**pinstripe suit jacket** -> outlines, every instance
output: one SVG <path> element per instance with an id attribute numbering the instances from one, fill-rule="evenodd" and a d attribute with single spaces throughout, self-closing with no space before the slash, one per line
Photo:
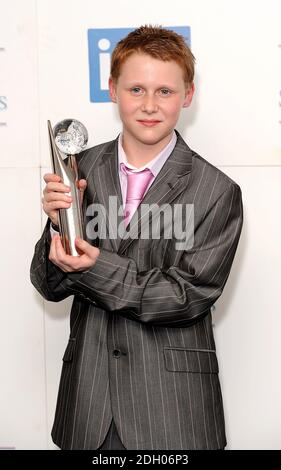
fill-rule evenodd
<path id="1" fill-rule="evenodd" d="M 85 272 L 66 274 L 48 260 L 50 242 L 49 222 L 36 246 L 31 268 L 31 281 L 45 299 L 56 302 L 74 294 L 70 320 L 70 338 L 65 351 L 52 436 L 55 443 L 63 449 L 96 449 L 102 444 L 113 417 L 123 444 L 128 449 L 218 449 L 226 445 L 223 409 L 210 308 L 222 292 L 230 271 L 242 227 L 242 207 L 241 190 L 236 183 L 189 148 L 178 133 L 177 145 L 146 194 L 143 203 L 174 204 L 194 204 L 194 246 L 190 249 L 176 250 L 174 239 L 155 239 L 109 238 L 96 240 L 102 252 L 95 265 Z M 85 207 L 96 201 L 108 208 L 109 196 L 117 196 L 121 206 L 121 190 L 118 175 L 117 140 L 91 148 L 80 155 L 79 166 L 80 176 L 87 179 L 88 185 L 84 201 Z M 85 224 L 91 220 L 85 217 Z"/>

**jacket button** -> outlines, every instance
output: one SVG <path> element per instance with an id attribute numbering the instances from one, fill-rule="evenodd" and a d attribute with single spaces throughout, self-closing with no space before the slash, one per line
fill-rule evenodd
<path id="1" fill-rule="evenodd" d="M 116 358 L 119 358 L 121 355 L 121 351 L 117 349 L 116 348 L 113 352 L 113 356 Z"/>

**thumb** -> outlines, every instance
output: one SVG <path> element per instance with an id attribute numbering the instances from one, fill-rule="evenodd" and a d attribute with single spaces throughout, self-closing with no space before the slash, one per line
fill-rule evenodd
<path id="1" fill-rule="evenodd" d="M 88 242 L 79 237 L 76 237 L 75 242 L 76 247 L 81 251 L 86 254 L 89 255 L 90 252 L 92 247 Z"/>
<path id="2" fill-rule="evenodd" d="M 91 245 L 86 241 L 80 238 L 81 237 L 76 237 L 75 242 L 76 248 L 77 246 L 77 251 L 81 253 L 81 254 L 85 253 L 88 256 L 93 259 L 94 257 L 99 255 L 100 251 L 98 248 Z"/>
<path id="3" fill-rule="evenodd" d="M 88 249 L 88 245 L 89 245 L 86 241 L 79 237 L 76 237 L 75 241 L 75 245 L 77 249 L 78 252 L 79 250 L 79 254 L 84 253 L 86 253 L 87 255 Z"/>
<path id="4" fill-rule="evenodd" d="M 87 181 L 84 179 L 82 179 L 78 181 L 77 186 L 79 190 L 79 197 L 80 203 L 82 206 L 83 202 L 84 192 L 87 186 Z"/>
<path id="5" fill-rule="evenodd" d="M 78 188 L 81 190 L 85 190 L 87 186 L 87 181 L 84 179 L 82 179 L 78 181 Z"/>

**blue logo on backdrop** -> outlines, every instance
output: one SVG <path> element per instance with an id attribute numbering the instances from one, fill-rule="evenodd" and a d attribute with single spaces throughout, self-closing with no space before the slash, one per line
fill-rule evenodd
<path id="1" fill-rule="evenodd" d="M 115 28 L 111 29 L 88 29 L 88 36 L 89 68 L 90 90 L 90 102 L 111 102 L 108 87 L 108 80 L 110 73 L 110 64 L 111 54 L 116 44 L 129 33 L 135 29 L 133 28 Z M 178 27 L 166 27 L 182 35 L 185 39 L 186 43 L 190 46 L 190 26 L 182 26 Z"/>

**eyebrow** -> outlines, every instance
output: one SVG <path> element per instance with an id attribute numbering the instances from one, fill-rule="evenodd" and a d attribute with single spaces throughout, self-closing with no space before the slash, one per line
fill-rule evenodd
<path id="1" fill-rule="evenodd" d="M 145 88 L 145 85 L 141 84 L 141 82 L 140 82 L 134 81 L 136 82 L 130 82 L 126 85 L 129 87 L 141 87 Z M 157 85 L 157 88 L 174 88 L 176 87 L 170 84 L 165 84 L 161 83 L 163 84 Z"/>

